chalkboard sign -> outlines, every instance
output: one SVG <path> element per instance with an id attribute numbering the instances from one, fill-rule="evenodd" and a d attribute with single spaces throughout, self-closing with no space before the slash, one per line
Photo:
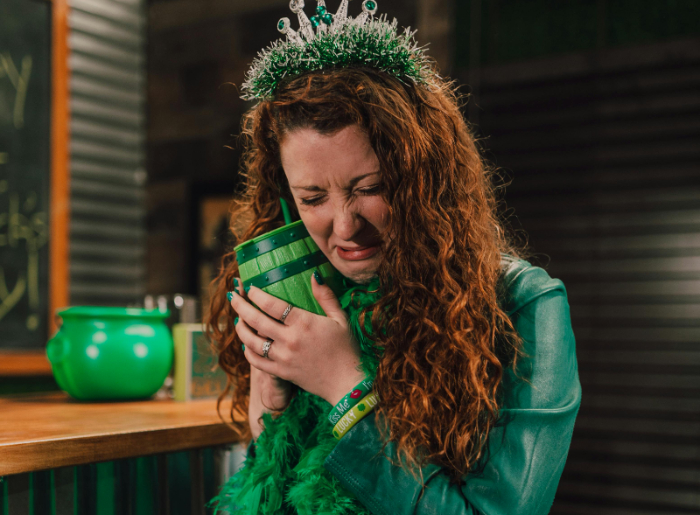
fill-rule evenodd
<path id="1" fill-rule="evenodd" d="M 0 349 L 30 349 L 44 346 L 47 338 L 48 302 L 48 228 L 50 164 L 51 20 L 50 3 L 38 0 L 0 0 Z"/>

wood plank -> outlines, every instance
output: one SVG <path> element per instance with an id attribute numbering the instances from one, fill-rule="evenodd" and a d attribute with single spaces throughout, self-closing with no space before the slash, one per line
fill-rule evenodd
<path id="1" fill-rule="evenodd" d="M 579 121 L 562 131 L 563 122 L 544 126 L 523 125 L 522 129 L 500 134 L 495 129 L 490 131 L 492 138 L 488 142 L 488 149 L 496 153 L 507 152 L 531 153 L 562 149 L 584 149 L 593 146 L 612 148 L 636 142 L 648 142 L 695 136 L 700 132 L 700 119 L 697 118 L 697 110 L 685 111 L 681 114 L 667 113 L 665 110 L 663 115 L 651 116 L 629 117 L 621 119 L 612 119 L 603 124 L 599 118 L 594 118 L 585 123 Z"/>
<path id="2" fill-rule="evenodd" d="M 606 49 L 605 53 L 592 54 L 588 52 L 560 55 L 487 67 L 482 70 L 485 89 L 491 89 L 502 85 L 511 86 L 518 83 L 523 86 L 527 83 L 544 83 L 569 78 L 577 81 L 583 76 L 593 75 L 599 77 L 647 68 L 657 67 L 662 62 L 667 68 L 675 63 L 686 65 L 700 61 L 700 38 L 693 37 L 667 42 L 656 42 L 646 45 L 641 45 L 612 49 Z M 459 76 L 465 77 L 466 73 Z"/>
<path id="3" fill-rule="evenodd" d="M 163 454 L 159 454 L 157 457 L 157 491 L 158 511 L 158 515 L 169 515 L 171 512 L 169 498 L 168 471 L 167 462 L 167 455 Z M 217 484 L 222 484 L 225 482 L 221 481 Z"/>
<path id="4" fill-rule="evenodd" d="M 597 502 L 590 503 L 579 500 L 563 500 L 557 497 L 549 515 L 589 515 L 594 512 L 597 515 L 660 515 L 661 512 L 664 515 L 688 515 L 688 511 L 684 509 L 678 510 L 669 507 L 665 507 L 662 512 L 647 505 L 643 508 L 636 507 L 602 506 Z"/>
<path id="5" fill-rule="evenodd" d="M 588 236 L 595 232 L 598 236 L 632 234 L 640 234 L 694 232 L 700 232 L 700 209 L 691 209 L 687 210 L 650 212 L 635 212 L 608 214 L 600 213 L 592 213 L 576 216 L 563 216 L 557 220 L 533 219 L 527 221 L 529 233 L 538 232 L 549 234 L 563 236 L 567 235 Z M 700 269 L 699 263 L 694 269 Z"/>
<path id="6" fill-rule="evenodd" d="M 677 510 L 665 506 L 662 512 L 652 506 L 646 505 L 642 507 L 601 506 L 601 504 L 588 498 L 585 501 L 580 498 L 569 500 L 563 500 L 557 497 L 552 508 L 549 515 L 591 515 L 591 512 L 600 515 L 688 515 L 688 510 L 683 509 Z"/>
<path id="7" fill-rule="evenodd" d="M 602 457 L 601 461 L 624 459 L 646 460 L 648 462 L 682 463 L 688 466 L 697 466 L 696 446 L 679 443 L 676 439 L 668 438 L 663 441 L 639 441 L 612 433 L 603 438 L 598 434 L 594 438 L 581 431 L 575 430 L 569 454 L 574 460 L 576 456 L 590 457 L 595 456 Z"/>
<path id="8" fill-rule="evenodd" d="M 700 391 L 700 381 L 696 375 L 684 375 L 675 373 L 670 375 L 664 374 L 642 374 L 622 372 L 609 373 L 596 371 L 594 370 L 581 372 L 581 380 L 582 384 L 591 386 L 596 385 L 608 388 L 608 391 L 625 387 L 632 389 L 643 386 L 652 389 L 662 389 L 660 388 L 683 390 Z"/>
<path id="9" fill-rule="evenodd" d="M 603 163 L 589 169 L 578 169 L 576 174 L 562 174 L 560 170 L 518 170 L 517 175 L 518 180 L 509 185 L 507 189 L 509 199 L 550 193 L 579 195 L 583 192 L 594 194 L 606 192 L 616 192 L 622 189 L 629 189 L 633 183 L 635 190 L 652 188 L 685 187 L 697 186 L 700 175 L 697 164 L 693 162 L 677 162 L 671 165 L 667 163 L 648 162 L 642 164 L 636 163 L 613 166 Z"/>
<path id="10" fill-rule="evenodd" d="M 567 464 L 566 471 L 567 475 L 575 474 L 597 475 L 608 478 L 630 478 L 655 481 L 660 479 L 677 481 L 685 486 L 689 486 L 700 490 L 700 477 L 695 470 L 683 467 L 673 467 L 660 464 L 616 463 L 603 463 L 595 461 L 585 461 L 569 460 Z"/>
<path id="11" fill-rule="evenodd" d="M 700 70 L 697 65 L 685 63 L 677 63 L 666 67 L 661 74 L 658 67 L 634 70 L 628 73 L 616 73 L 603 76 L 595 75 L 584 75 L 573 79 L 569 78 L 525 85 L 516 83 L 490 88 L 482 93 L 482 102 L 490 114 L 494 110 L 502 113 L 507 110 L 530 111 L 534 112 L 561 106 L 565 107 L 623 96 L 627 97 L 672 91 L 683 91 L 700 85 Z"/>
<path id="12" fill-rule="evenodd" d="M 75 505 L 75 469 L 72 467 L 65 467 L 52 470 L 56 512 L 55 510 L 55 515 L 72 515 L 76 512 Z"/>
<path id="13" fill-rule="evenodd" d="M 204 491 L 204 478 L 203 455 L 201 449 L 196 449 L 189 452 L 190 483 L 191 485 L 191 500 L 190 513 L 193 515 L 205 515 L 205 505 L 206 501 Z"/>
<path id="14" fill-rule="evenodd" d="M 8 501 L 7 505 L 9 509 L 9 514 L 25 515 L 30 513 L 31 499 L 31 491 L 30 474 L 20 474 L 7 479 L 9 483 L 8 494 Z"/>
<path id="15" fill-rule="evenodd" d="M 11 474 L 170 452 L 238 442 L 239 438 L 230 426 L 222 422 L 216 411 L 216 399 L 210 399 L 183 403 L 167 400 L 152 400 L 125 402 L 82 402 L 71 400 L 64 392 L 35 396 L 14 396 L 0 399 L 0 412 L 4 415 L 0 421 L 0 475 Z"/>
<path id="16" fill-rule="evenodd" d="M 69 152 L 70 139 L 69 130 L 69 85 L 70 74 L 68 66 L 68 10 L 67 0 L 53 0 L 52 5 L 52 105 L 51 128 L 51 180 L 50 197 L 51 209 L 50 224 L 51 244 L 49 248 L 49 306 L 48 319 L 49 333 L 53 333 L 56 329 L 55 313 L 57 309 L 67 306 L 69 302 L 69 248 L 68 244 L 70 216 L 70 185 Z"/>
<path id="17" fill-rule="evenodd" d="M 577 352 L 580 362 L 585 363 L 587 367 L 595 366 L 595 363 L 599 361 L 609 364 L 616 364 L 620 367 L 631 364 L 644 364 L 651 363 L 659 365 L 680 366 L 700 366 L 700 351 L 692 352 L 636 351 L 632 350 L 622 351 L 591 350 L 584 348 L 579 348 Z"/>
<path id="18" fill-rule="evenodd" d="M 600 500 L 622 501 L 646 503 L 664 508 L 689 509 L 697 508 L 697 493 L 691 489 L 685 491 L 650 485 L 638 486 L 630 486 L 623 484 L 600 483 L 577 481 L 562 483 L 558 491 L 558 496 L 573 494 L 596 498 Z"/>
<path id="19" fill-rule="evenodd" d="M 501 113 L 497 112 L 490 114 L 482 125 L 484 132 L 495 136 L 499 135 L 498 127 L 508 127 L 507 132 L 501 128 L 501 134 L 525 133 L 530 130 L 543 131 L 566 127 L 566 134 L 561 141 L 574 141 L 582 135 L 586 135 L 586 125 L 589 130 L 605 126 L 605 129 L 599 129 L 603 134 L 588 133 L 590 137 L 605 143 L 604 135 L 622 140 L 627 139 L 614 124 L 667 117 L 671 115 L 682 118 L 687 116 L 691 124 L 690 116 L 700 108 L 700 94 L 692 91 L 684 90 L 670 90 L 659 93 L 640 94 L 587 100 L 576 99 L 575 103 L 561 106 L 549 105 L 532 111 L 526 108 L 505 110 Z M 538 147 L 551 146 L 548 141 L 541 141 Z M 508 142 L 514 145 L 523 146 L 514 142 L 511 135 Z M 489 105 L 484 105 L 485 109 L 489 111 Z M 629 135 L 635 135 L 636 130 Z"/>
<path id="20" fill-rule="evenodd" d="M 687 443 L 690 447 L 697 440 L 697 436 L 700 432 L 700 422 L 676 421 L 653 419 L 598 417 L 590 417 L 580 414 L 576 421 L 576 431 L 600 432 L 609 435 L 615 435 L 631 439 L 635 437 L 646 438 L 654 441 L 658 438 L 678 441 Z"/>
<path id="21" fill-rule="evenodd" d="M 52 375 L 52 369 L 44 351 L 14 351 L 4 350 L 0 352 L 0 377 L 41 376 L 48 376 Z"/>
<path id="22" fill-rule="evenodd" d="M 616 395 L 612 392 L 609 394 L 600 394 L 589 398 L 585 400 L 585 405 L 588 409 L 595 408 L 618 410 L 624 409 L 627 413 L 636 410 L 652 413 L 676 412 L 682 415 L 697 415 L 700 419 L 700 397 L 690 398 L 677 398 L 650 396 L 636 396 Z"/>
<path id="23" fill-rule="evenodd" d="M 227 0 L 211 0 L 204 2 L 194 2 L 190 0 L 172 0 L 167 2 L 150 2 L 148 8 L 148 17 L 149 31 L 154 32 L 167 31 L 193 25 L 211 23 L 220 23 L 227 19 L 253 12 L 287 7 L 288 0 L 258 0 L 254 2 L 238 2 Z"/>
<path id="24" fill-rule="evenodd" d="M 700 272 L 700 260 L 693 257 L 678 257 L 676 258 L 636 259 L 614 259 L 590 261 L 567 261 L 559 259 L 551 265 L 551 272 L 562 275 L 574 275 L 588 272 L 593 274 L 606 273 L 640 272 L 651 273 L 674 272 Z"/>

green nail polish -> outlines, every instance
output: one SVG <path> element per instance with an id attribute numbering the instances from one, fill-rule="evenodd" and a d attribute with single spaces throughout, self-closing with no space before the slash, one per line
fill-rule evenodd
<path id="1" fill-rule="evenodd" d="M 229 301 L 232 301 L 233 297 L 233 292 L 227 292 L 227 297 Z"/>
<path id="2" fill-rule="evenodd" d="M 239 321 L 239 317 L 236 317 L 234 321 L 234 326 L 237 325 L 238 321 Z"/>
<path id="3" fill-rule="evenodd" d="M 245 346 L 246 345 L 242 344 L 242 347 L 241 347 L 244 352 L 245 350 Z"/>
<path id="4" fill-rule="evenodd" d="M 313 274 L 314 278 L 319 285 L 323 285 L 325 284 L 323 279 L 320 273 L 316 270 Z"/>
<path id="5" fill-rule="evenodd" d="M 234 278 L 234 286 L 236 289 L 239 285 L 239 282 L 237 278 Z"/>
<path id="6" fill-rule="evenodd" d="M 251 286 L 249 285 L 248 285 L 244 287 L 245 292 L 248 293 L 250 290 Z"/>

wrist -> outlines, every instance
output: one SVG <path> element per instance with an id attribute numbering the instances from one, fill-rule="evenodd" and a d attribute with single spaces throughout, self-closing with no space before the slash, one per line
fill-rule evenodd
<path id="1" fill-rule="evenodd" d="M 344 415 L 334 426 L 332 433 L 335 438 L 339 440 L 356 424 L 373 410 L 377 404 L 379 399 L 377 393 L 372 391 L 349 410 Z"/>
<path id="2" fill-rule="evenodd" d="M 353 373 L 336 382 L 334 390 L 326 399 L 333 407 L 360 382 L 366 378 L 364 372 L 353 369 Z"/>

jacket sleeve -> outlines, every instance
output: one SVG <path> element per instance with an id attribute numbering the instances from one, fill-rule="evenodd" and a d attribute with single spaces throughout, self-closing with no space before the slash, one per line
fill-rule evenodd
<path id="1" fill-rule="evenodd" d="M 543 270 L 525 263 L 511 282 L 506 308 L 523 342 L 526 356 L 517 367 L 519 379 L 510 368 L 505 371 L 503 383 L 504 400 L 499 422 L 489 435 L 487 452 L 478 472 L 465 476 L 461 485 L 451 483 L 437 465 L 429 464 L 422 469 L 424 485 L 401 467 L 392 464 L 381 452 L 382 445 L 373 413 L 364 418 L 343 437 L 324 463 L 325 467 L 375 515 L 433 514 L 536 515 L 549 513 L 566 459 L 581 398 L 574 341 L 565 289 L 561 281 L 553 279 Z M 385 449 L 395 458 L 393 442 Z"/>

